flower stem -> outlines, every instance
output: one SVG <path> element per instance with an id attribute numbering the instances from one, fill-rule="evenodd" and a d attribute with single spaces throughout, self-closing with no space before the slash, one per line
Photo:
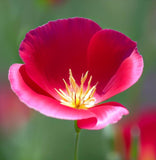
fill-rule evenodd
<path id="1" fill-rule="evenodd" d="M 75 145 L 75 149 L 74 160 L 78 160 L 78 146 L 79 142 L 78 144 L 79 140 L 80 128 L 78 128 L 77 123 L 77 121 L 74 121 L 75 128 L 76 134 Z"/>

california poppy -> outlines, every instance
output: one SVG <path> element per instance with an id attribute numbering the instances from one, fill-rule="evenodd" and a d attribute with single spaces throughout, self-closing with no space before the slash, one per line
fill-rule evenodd
<path id="1" fill-rule="evenodd" d="M 71 120 L 77 120 L 78 128 L 95 130 L 104 128 L 106 125 L 117 122 L 124 115 L 128 114 L 128 110 L 122 105 L 116 102 L 109 102 L 101 104 L 105 100 L 125 90 L 134 84 L 141 76 L 143 68 L 143 61 L 142 57 L 137 50 L 137 44 L 129 38 L 120 32 L 109 29 L 103 29 L 97 24 L 91 20 L 84 18 L 70 18 L 47 22 L 49 23 L 46 24 L 30 31 L 26 35 L 20 46 L 19 51 L 20 56 L 24 63 L 25 64 L 13 64 L 9 70 L 9 79 L 13 90 L 21 100 L 31 108 L 32 108 L 47 116 L 55 118 Z"/>

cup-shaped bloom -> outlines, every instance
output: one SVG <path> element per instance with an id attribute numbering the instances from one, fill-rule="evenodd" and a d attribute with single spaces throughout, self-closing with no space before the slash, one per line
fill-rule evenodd
<path id="1" fill-rule="evenodd" d="M 120 32 L 109 29 L 103 29 L 97 24 L 89 19 L 81 18 L 70 18 L 60 20 L 52 21 L 27 33 L 25 38 L 20 45 L 19 53 L 21 58 L 24 62 L 24 64 L 14 64 L 10 67 L 9 74 L 9 79 L 13 90 L 21 100 L 31 108 L 32 108 L 47 116 L 61 119 L 76 120 L 79 128 L 88 129 L 100 129 L 105 127 L 106 125 L 117 122 L 122 116 L 128 114 L 128 110 L 122 105 L 116 102 L 108 102 L 101 105 L 101 102 L 125 90 L 135 83 L 138 80 L 142 73 L 143 67 L 143 61 L 142 56 L 138 53 L 136 43 Z"/>

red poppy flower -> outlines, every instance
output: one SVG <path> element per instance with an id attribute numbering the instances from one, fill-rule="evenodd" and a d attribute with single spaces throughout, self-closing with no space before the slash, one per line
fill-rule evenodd
<path id="1" fill-rule="evenodd" d="M 25 38 L 20 46 L 19 52 L 24 64 L 14 64 L 10 67 L 9 74 L 9 79 L 13 90 L 18 96 L 22 102 L 45 115 L 56 118 L 71 120 L 78 120 L 78 127 L 85 129 L 100 129 L 111 123 L 117 122 L 124 115 L 128 114 L 128 110 L 122 105 L 116 102 L 108 102 L 103 104 L 99 104 L 103 101 L 125 90 L 135 83 L 138 80 L 142 73 L 143 67 L 143 61 L 142 56 L 138 53 L 135 42 L 121 33 L 110 29 L 103 29 L 97 24 L 89 19 L 81 18 L 71 18 L 62 20 L 52 21 L 27 33 Z"/>
<path id="2" fill-rule="evenodd" d="M 140 130 L 140 146 L 139 155 L 138 159 L 141 160 L 156 160 L 156 110 L 153 109 L 153 110 L 142 112 L 144 113 L 141 113 L 138 119 L 138 126 Z"/>
<path id="3" fill-rule="evenodd" d="M 133 120 L 127 122 L 120 126 L 120 132 L 122 132 L 124 147 L 125 145 L 125 160 L 129 160 L 132 159 L 132 151 L 134 146 L 133 143 L 135 140 L 135 145 L 138 145 L 137 146 L 137 159 L 140 160 L 155 160 L 156 158 L 156 110 L 152 109 L 154 110 L 146 110 L 138 114 L 133 117 Z M 137 134 L 138 143 L 136 144 L 136 136 Z M 122 146 L 121 143 L 123 141 L 119 141 L 121 147 Z M 135 130 L 137 130 L 136 134 L 135 131 Z"/>

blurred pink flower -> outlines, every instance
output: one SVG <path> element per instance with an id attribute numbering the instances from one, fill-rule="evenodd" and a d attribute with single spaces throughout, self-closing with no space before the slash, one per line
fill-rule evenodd
<path id="1" fill-rule="evenodd" d="M 30 109 L 27 108 L 24 104 L 19 101 L 18 97 L 14 94 L 13 93 L 10 89 L 9 85 L 5 83 L 2 87 L 2 83 L 0 89 L 0 129 L 2 133 L 9 133 L 9 132 L 17 129 L 23 125 L 29 120 L 30 116 Z"/>
<path id="2" fill-rule="evenodd" d="M 63 3 L 67 0 L 38 0 L 40 4 L 45 5 L 51 5 L 49 6 L 58 5 Z"/>
<path id="3" fill-rule="evenodd" d="M 121 119 L 122 115 L 128 114 L 128 110 L 122 105 L 116 102 L 109 102 L 101 104 L 99 103 L 125 90 L 134 84 L 141 76 L 143 68 L 143 61 L 142 56 L 138 53 L 136 43 L 122 33 L 109 29 L 103 29 L 97 24 L 89 19 L 81 18 L 70 18 L 67 19 L 52 21 L 27 33 L 25 38 L 21 44 L 19 49 L 20 55 L 25 64 L 14 64 L 10 67 L 9 74 L 9 79 L 13 90 L 18 96 L 22 102 L 45 115 L 56 118 L 71 120 L 78 120 L 78 127 L 84 129 L 90 129 L 95 130 L 104 128 L 108 124 L 114 123 Z M 69 83 L 67 82 L 69 78 Z"/>
<path id="4" fill-rule="evenodd" d="M 139 160 L 156 160 L 156 110 L 153 110 L 149 111 L 145 111 L 139 116 L 138 121 L 138 126 L 140 130 L 140 145 Z"/>
<path id="5" fill-rule="evenodd" d="M 49 3 L 54 4 L 58 4 L 63 2 L 67 0 L 47 0 Z"/>
<path id="6" fill-rule="evenodd" d="M 137 160 L 156 160 L 156 110 L 152 109 L 154 110 L 147 111 L 149 110 L 146 110 L 136 115 L 136 117 L 132 120 L 128 122 L 124 123 L 124 125 L 120 126 L 120 133 L 122 130 L 123 141 L 124 139 L 125 155 L 125 160 L 131 160 L 132 158 L 132 150 L 135 149 L 131 147 L 134 147 L 133 142 L 136 141 L 136 137 L 138 139 L 138 143 L 134 145 L 137 145 Z M 134 132 L 137 131 L 136 133 Z M 120 142 L 121 144 L 121 141 Z"/>

